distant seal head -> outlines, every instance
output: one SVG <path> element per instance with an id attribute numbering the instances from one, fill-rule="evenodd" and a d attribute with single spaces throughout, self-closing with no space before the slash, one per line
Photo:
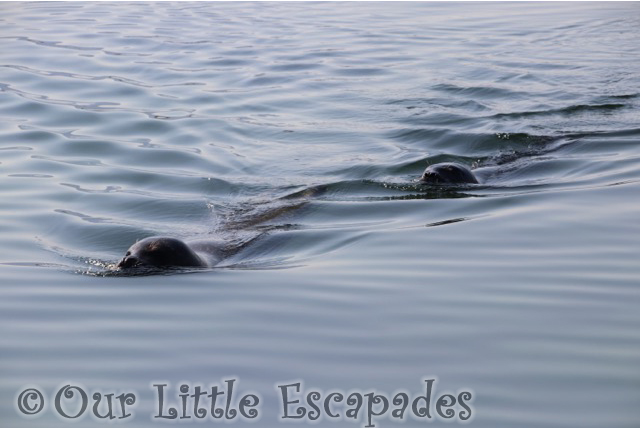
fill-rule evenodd
<path id="1" fill-rule="evenodd" d="M 213 242 L 198 242 L 189 244 L 179 239 L 167 237 L 150 237 L 139 241 L 131 246 L 122 259 L 117 265 L 118 268 L 123 269 L 142 267 L 160 268 L 181 267 L 210 267 L 218 263 L 221 258 L 221 253 L 220 246 Z"/>
<path id="2" fill-rule="evenodd" d="M 468 183 L 473 184 L 477 184 L 478 180 L 468 167 L 455 163 L 439 163 L 427 167 L 420 180 L 421 182 L 433 184 L 463 184 Z"/>

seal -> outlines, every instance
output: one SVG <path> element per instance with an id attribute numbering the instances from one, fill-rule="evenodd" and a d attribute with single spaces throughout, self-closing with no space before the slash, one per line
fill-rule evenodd
<path id="1" fill-rule="evenodd" d="M 131 245 L 123 258 L 111 267 L 126 274 L 144 273 L 144 267 L 151 271 L 175 268 L 207 268 L 212 267 L 244 250 L 247 246 L 269 234 L 271 229 L 267 227 L 249 235 L 237 236 L 233 239 L 224 241 L 221 239 L 225 234 L 206 237 L 202 239 L 185 241 L 172 237 L 160 236 L 145 238 Z M 303 199 L 315 194 L 320 194 L 321 190 L 313 190 L 286 198 L 295 202 L 278 203 L 264 210 L 252 211 L 250 216 L 242 215 L 236 215 L 233 220 L 226 224 L 226 228 L 232 230 L 240 230 L 253 229 L 256 225 L 271 220 L 301 207 L 308 201 Z"/>
<path id="2" fill-rule="evenodd" d="M 121 261 L 117 264 L 117 268 L 124 269 L 143 267 L 160 268 L 183 267 L 213 267 L 223 259 L 223 245 L 217 241 L 209 240 L 203 241 L 185 242 L 179 239 L 168 237 L 149 237 L 135 243 L 130 247 Z"/>
<path id="3" fill-rule="evenodd" d="M 477 184 L 478 180 L 468 167 L 456 163 L 438 163 L 427 167 L 420 180 L 421 182 L 433 184 L 461 184 L 470 183 Z"/>

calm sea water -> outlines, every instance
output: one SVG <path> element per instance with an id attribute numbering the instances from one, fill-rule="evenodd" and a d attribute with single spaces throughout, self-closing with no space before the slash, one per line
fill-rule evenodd
<path id="1" fill-rule="evenodd" d="M 412 397 L 425 392 L 425 379 L 438 378 L 434 394 L 470 391 L 474 427 L 637 427 L 640 420 L 640 49 L 640 5 L 633 3 L 0 3 L 0 420 L 10 427 L 64 427 L 72 424 L 55 413 L 54 396 L 63 385 L 80 385 L 87 394 L 134 392 L 138 398 L 133 417 L 119 421 L 125 426 L 159 426 L 153 383 L 167 383 L 169 404 L 178 405 L 179 384 L 207 386 L 236 378 L 238 392 L 256 391 L 261 397 L 259 426 L 280 427 L 282 406 L 277 386 L 302 379 L 306 391 L 408 392 Z M 186 239 L 216 237 L 243 249 L 212 270 L 137 277 L 114 275 L 111 267 L 138 238 L 163 234 Z M 423 186 L 414 182 L 428 164 L 453 160 L 473 167 L 483 184 L 458 187 Z M 43 392 L 47 405 L 36 418 L 21 417 L 16 404 L 19 393 L 30 386 Z M 425 426 L 425 420 L 375 420 L 375 426 Z M 367 422 L 325 419 L 319 426 L 364 426 Z M 88 409 L 80 425 L 103 427 Z"/>

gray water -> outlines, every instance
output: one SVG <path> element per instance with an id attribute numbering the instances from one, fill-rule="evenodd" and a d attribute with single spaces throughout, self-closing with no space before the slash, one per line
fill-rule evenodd
<path id="1" fill-rule="evenodd" d="M 0 3 L 0 421 L 10 427 L 61 427 L 74 425 L 55 412 L 54 395 L 65 384 L 80 386 L 88 394 L 134 392 L 137 398 L 132 416 L 118 421 L 124 426 L 159 426 L 153 383 L 167 383 L 168 404 L 178 406 L 180 384 L 206 387 L 236 378 L 239 394 L 254 391 L 260 398 L 258 427 L 282 427 L 279 385 L 303 380 L 305 391 L 377 392 L 389 396 L 404 390 L 413 398 L 425 392 L 425 379 L 437 378 L 434 394 L 472 392 L 470 427 L 636 427 L 640 421 L 640 226 L 638 222 L 640 183 L 640 5 L 636 3 Z M 157 234 L 186 239 L 216 237 L 241 250 L 213 269 L 144 276 L 124 276 L 112 267 L 134 241 Z M 471 167 L 483 183 L 465 186 L 427 186 L 415 182 L 428 164 L 452 160 Z M 36 387 L 46 399 L 44 411 L 27 419 L 16 405 L 20 391 Z M 424 426 L 428 422 L 407 417 L 403 425 L 391 417 L 375 420 L 375 427 Z M 325 415 L 319 426 L 365 426 L 366 420 L 333 420 Z M 87 409 L 78 426 L 103 426 Z M 433 416 L 434 427 L 447 421 Z M 206 425 L 224 423 L 207 417 Z M 308 419 L 290 426 L 312 425 Z"/>

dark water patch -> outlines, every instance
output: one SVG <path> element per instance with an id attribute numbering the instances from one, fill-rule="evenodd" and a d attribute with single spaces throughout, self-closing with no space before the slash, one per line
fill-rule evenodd
<path id="1" fill-rule="evenodd" d="M 428 199 L 455 197 L 465 197 L 470 196 L 463 193 L 464 189 L 481 188 L 476 186 L 460 185 L 434 185 L 418 182 L 417 177 L 398 182 L 367 180 L 356 180 L 335 182 L 312 187 L 292 194 L 284 199 L 289 199 L 301 197 L 308 198 L 315 200 L 353 202 L 371 201 L 375 200 Z"/>
<path id="2" fill-rule="evenodd" d="M 67 186 L 79 191 L 83 192 L 92 193 L 110 193 L 122 190 L 122 187 L 118 186 L 107 186 L 106 188 L 102 189 L 95 189 L 83 188 L 82 186 L 69 183 L 60 183 L 60 185 L 65 186 Z"/>
<path id="3" fill-rule="evenodd" d="M 307 63 L 290 63 L 286 64 L 282 64 L 272 65 L 269 69 L 270 71 L 283 72 L 291 72 L 304 71 L 316 69 L 323 67 L 323 64 Z"/>
<path id="4" fill-rule="evenodd" d="M 5 266 L 27 267 L 32 268 L 45 268 L 58 270 L 63 271 L 67 269 L 67 265 L 50 263 L 23 262 L 0 262 L 0 265 Z"/>
<path id="5" fill-rule="evenodd" d="M 46 174 L 9 174 L 6 176 L 10 177 L 21 178 L 53 178 L 54 176 Z"/>
<path id="6" fill-rule="evenodd" d="M 33 148 L 25 146 L 17 146 L 13 147 L 0 147 L 0 150 L 5 151 L 29 151 L 33 150 Z"/>
<path id="7" fill-rule="evenodd" d="M 39 40 L 27 37 L 0 36 L 0 39 L 9 39 L 31 43 L 48 47 L 68 49 L 74 50 L 85 51 L 98 51 L 102 49 L 100 47 L 78 46 L 66 44 L 62 44 L 62 42 L 58 41 L 51 41 Z"/>
<path id="8" fill-rule="evenodd" d="M 607 96 L 608 98 L 619 99 L 632 99 L 640 97 L 640 94 L 634 93 L 636 94 L 617 95 L 611 95 Z"/>
<path id="9" fill-rule="evenodd" d="M 120 52 L 107 50 L 103 50 L 102 53 L 106 54 L 104 55 L 122 56 L 143 57 L 147 57 L 153 55 L 151 54 L 145 53 L 125 52 Z"/>
<path id="10" fill-rule="evenodd" d="M 480 87 L 467 87 L 446 83 L 440 83 L 432 87 L 433 90 L 469 97 L 480 99 L 505 98 L 511 100 L 521 98 L 525 98 L 530 95 L 528 92 L 515 90 L 507 88 L 503 88 L 495 86 Z"/>
<path id="11" fill-rule="evenodd" d="M 245 60 L 233 58 L 220 57 L 216 58 L 210 58 L 205 64 L 217 67 L 234 67 L 249 66 L 252 62 L 249 60 Z"/>
<path id="12" fill-rule="evenodd" d="M 335 74 L 340 76 L 359 77 L 363 77 L 383 75 L 388 73 L 388 71 L 384 69 L 378 68 L 373 68 L 351 67 L 344 67 L 339 69 L 334 70 Z"/>
<path id="13" fill-rule="evenodd" d="M 425 112 L 432 108 L 453 108 L 458 109 L 458 108 L 467 110 L 471 112 L 478 112 L 490 110 L 490 108 L 474 100 L 459 100 L 447 98 L 415 98 L 417 99 L 395 100 L 388 102 L 392 105 L 396 104 L 405 106 L 405 108 L 409 110 L 420 109 L 424 109 Z"/>
<path id="14" fill-rule="evenodd" d="M 604 131 L 596 131 L 589 134 L 595 138 L 599 138 L 604 139 L 612 137 L 632 137 L 632 140 L 640 137 L 640 128 L 636 128 L 630 127 L 631 128 L 614 130 Z M 588 140 L 588 135 L 584 137 Z"/>
<path id="15" fill-rule="evenodd" d="M 494 115 L 491 117 L 498 119 L 504 118 L 517 119 L 530 116 L 549 115 L 557 116 L 558 115 L 565 115 L 585 113 L 607 113 L 627 106 L 624 104 L 601 104 L 597 105 L 575 105 L 557 109 L 552 109 L 541 111 L 513 112 L 515 113 L 502 113 Z"/>
<path id="16" fill-rule="evenodd" d="M 119 103 L 105 101 L 91 102 L 83 102 L 68 100 L 51 98 L 46 95 L 31 93 L 14 88 L 10 85 L 0 83 L 0 91 L 12 93 L 26 99 L 46 104 L 70 106 L 82 110 L 91 110 L 100 111 L 108 109 L 112 109 L 119 105 Z M 30 104 L 31 107 L 34 104 Z"/>
<path id="17" fill-rule="evenodd" d="M 280 85 L 284 85 L 293 80 L 294 79 L 290 76 L 276 75 L 278 76 L 260 75 L 256 75 L 246 81 L 245 84 L 250 87 L 253 86 L 261 86 L 274 87 L 277 89 L 281 89 Z"/>
<path id="18" fill-rule="evenodd" d="M 464 221 L 471 220 L 468 218 L 454 218 L 456 219 L 452 219 L 441 221 L 435 222 L 424 225 L 427 227 L 433 227 L 447 225 L 456 223 Z"/>
<path id="19" fill-rule="evenodd" d="M 70 79 L 77 84 L 78 80 L 98 81 L 105 80 L 110 80 L 121 83 L 129 84 L 135 86 L 148 88 L 153 86 L 140 81 L 119 76 L 113 76 L 109 75 L 103 76 L 96 76 L 79 74 L 70 72 L 56 71 L 42 70 L 16 65 L 3 65 L 3 67 L 14 69 L 19 71 L 26 72 L 47 77 L 60 77 Z"/>

